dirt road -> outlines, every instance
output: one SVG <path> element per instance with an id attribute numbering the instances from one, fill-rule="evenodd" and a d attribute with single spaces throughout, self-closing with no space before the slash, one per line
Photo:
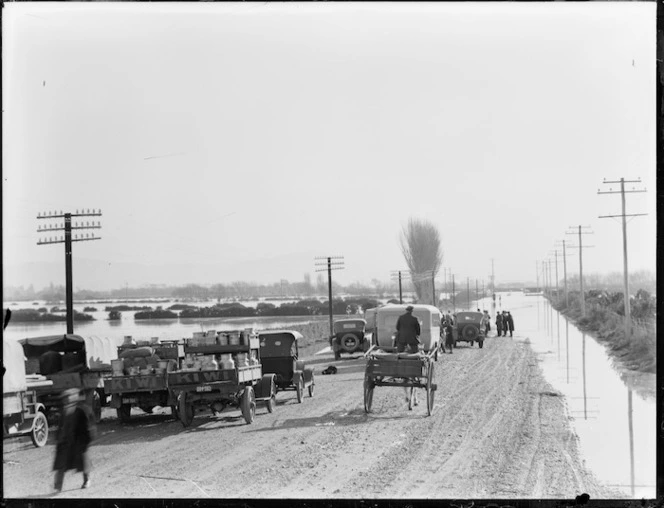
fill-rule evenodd
<path id="1" fill-rule="evenodd" d="M 53 497 L 123 498 L 127 497 L 264 498 L 569 498 L 586 491 L 593 498 L 624 497 L 600 485 L 584 466 L 577 453 L 577 441 L 570 429 L 563 399 L 544 382 L 536 358 L 524 337 L 488 338 L 483 349 L 462 344 L 450 355 L 443 355 L 436 364 L 435 413 L 428 418 L 424 402 L 409 412 L 401 388 L 375 388 L 372 414 L 365 414 L 363 407 L 364 360 L 359 356 L 334 362 L 328 357 L 317 364 L 315 394 L 298 405 L 294 392 L 279 392 L 275 413 L 269 414 L 264 405 L 259 405 L 254 423 L 248 426 L 236 409 L 214 417 L 208 412 L 197 415 L 192 426 L 186 429 L 164 409 L 162 414 L 144 415 L 136 408 L 132 424 L 120 426 L 112 410 L 106 409 L 91 455 L 94 466 L 91 489 L 80 491 L 81 473 L 67 473 L 63 492 Z M 28 440 L 6 440 L 3 459 L 5 497 L 52 496 L 54 446 L 51 438 L 46 448 L 34 449 Z M 337 375 L 321 376 L 322 369 L 333 362 L 339 368 Z"/>

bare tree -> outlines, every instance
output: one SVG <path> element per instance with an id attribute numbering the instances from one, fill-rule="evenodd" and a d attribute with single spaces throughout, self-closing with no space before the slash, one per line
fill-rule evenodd
<path id="1" fill-rule="evenodd" d="M 419 301 L 432 302 L 433 281 L 442 263 L 443 256 L 439 231 L 435 225 L 426 219 L 410 218 L 402 230 L 400 237 L 400 247 L 410 271 L 414 287 Z"/>

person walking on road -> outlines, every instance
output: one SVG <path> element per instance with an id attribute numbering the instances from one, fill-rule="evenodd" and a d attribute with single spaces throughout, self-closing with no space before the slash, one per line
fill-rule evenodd
<path id="1" fill-rule="evenodd" d="M 504 319 L 506 322 L 506 331 L 509 330 L 510 336 L 511 337 L 513 337 L 514 325 L 514 321 L 510 311 L 507 311 L 506 317 Z"/>
<path id="2" fill-rule="evenodd" d="M 398 353 L 406 352 L 417 353 L 421 342 L 419 339 L 421 332 L 421 328 L 418 319 L 412 314 L 414 307 L 410 305 L 405 308 L 406 312 L 399 317 L 396 324 L 397 333 L 395 343 Z M 407 387 L 403 387 L 406 392 L 406 400 L 409 401 L 409 391 Z M 418 405 L 417 398 L 417 391 L 415 391 L 414 400 L 414 405 Z"/>
<path id="3" fill-rule="evenodd" d="M 497 336 L 499 337 L 502 335 L 503 331 L 503 317 L 501 312 L 496 313 L 496 324 Z"/>
<path id="4" fill-rule="evenodd" d="M 491 319 L 489 314 L 487 310 L 484 310 L 484 314 L 485 332 L 485 337 L 488 337 L 488 334 L 491 329 L 490 325 L 491 323 Z"/>
<path id="5" fill-rule="evenodd" d="M 92 409 L 85 403 L 80 389 L 72 388 L 64 391 L 62 397 L 62 408 L 57 436 L 56 454 L 53 469 L 55 473 L 55 490 L 59 493 L 62 489 L 65 472 L 71 469 L 83 472 L 84 481 L 81 488 L 85 489 L 90 486 L 90 475 L 91 465 L 88 453 L 89 446 L 96 436 L 96 431 Z"/>

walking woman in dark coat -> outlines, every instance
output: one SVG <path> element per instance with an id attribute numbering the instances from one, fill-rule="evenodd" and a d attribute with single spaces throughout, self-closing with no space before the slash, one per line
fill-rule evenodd
<path id="1" fill-rule="evenodd" d="M 496 315 L 496 322 L 497 336 L 500 337 L 503 331 L 503 318 L 502 313 L 498 312 Z"/>
<path id="2" fill-rule="evenodd" d="M 59 493 L 62 489 L 65 472 L 71 469 L 83 472 L 84 483 L 81 488 L 88 488 L 90 484 L 90 472 L 91 466 L 88 454 L 88 448 L 91 442 L 95 438 L 96 430 L 92 410 L 84 401 L 81 391 L 77 389 L 68 389 L 63 392 L 63 403 L 59 427 L 58 429 L 56 453 L 53 468 L 55 472 L 55 489 Z"/>

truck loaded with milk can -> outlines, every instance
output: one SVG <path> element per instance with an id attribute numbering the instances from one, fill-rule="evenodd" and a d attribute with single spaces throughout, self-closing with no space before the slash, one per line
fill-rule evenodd
<path id="1" fill-rule="evenodd" d="M 131 408 L 138 407 L 145 413 L 151 413 L 155 407 L 170 407 L 173 415 L 177 418 L 177 412 L 169 392 L 167 382 L 167 372 L 179 369 L 184 354 L 182 342 L 177 340 L 159 340 L 156 336 L 149 341 L 134 341 L 131 336 L 126 336 L 123 344 L 117 347 L 117 359 L 111 361 L 112 369 L 112 376 L 104 381 L 105 392 L 111 395 L 110 406 L 116 409 L 117 415 L 121 422 L 126 423 L 131 420 Z"/>
<path id="2" fill-rule="evenodd" d="M 194 337 L 184 340 L 184 351 L 185 357 L 178 370 L 168 372 L 167 379 L 169 391 L 176 413 L 184 427 L 191 425 L 197 411 L 208 409 L 216 416 L 228 407 L 239 408 L 242 416 L 247 424 L 253 423 L 257 401 L 264 401 L 269 412 L 273 412 L 275 406 L 276 386 L 274 374 L 263 374 L 260 359 L 260 345 L 258 335 L 250 328 L 242 331 L 206 332 L 195 332 Z"/>

